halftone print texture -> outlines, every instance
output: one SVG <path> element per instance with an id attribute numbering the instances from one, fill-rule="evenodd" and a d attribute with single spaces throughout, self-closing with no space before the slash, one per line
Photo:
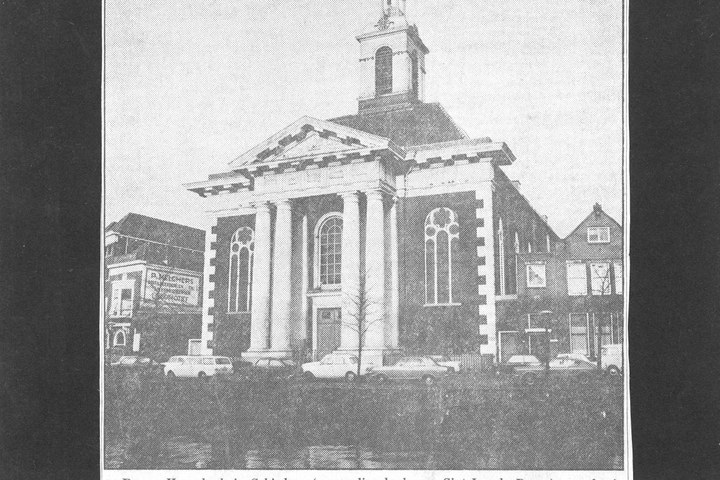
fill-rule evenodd
<path id="1" fill-rule="evenodd" d="M 481 3 L 408 0 L 361 0 L 355 3 L 239 0 L 159 2 L 105 1 L 105 195 L 103 356 L 103 461 L 105 478 L 156 478 L 160 471 L 197 471 L 192 479 L 232 470 L 293 471 L 294 477 L 326 478 L 334 469 L 418 472 L 418 476 L 460 470 L 533 473 L 527 478 L 629 478 L 626 276 L 625 195 L 624 1 L 489 0 Z"/>

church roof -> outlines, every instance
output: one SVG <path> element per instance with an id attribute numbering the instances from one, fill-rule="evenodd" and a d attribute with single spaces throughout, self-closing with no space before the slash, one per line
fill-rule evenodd
<path id="1" fill-rule="evenodd" d="M 119 221 L 110 223 L 105 230 L 107 234 L 112 233 L 160 243 L 165 243 L 175 246 L 204 251 L 205 234 L 203 230 L 135 213 L 129 213 Z"/>
<path id="2" fill-rule="evenodd" d="M 416 102 L 403 109 L 382 111 L 370 113 L 366 112 L 329 119 L 330 122 L 349 127 L 389 139 L 399 146 L 404 147 L 467 139 L 467 135 L 453 120 L 439 103 L 432 103 Z"/>

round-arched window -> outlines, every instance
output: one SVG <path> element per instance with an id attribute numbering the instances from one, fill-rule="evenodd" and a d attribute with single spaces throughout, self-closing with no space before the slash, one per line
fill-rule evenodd
<path id="1" fill-rule="evenodd" d="M 228 293 L 228 312 L 246 312 L 250 310 L 251 294 L 252 263 L 254 247 L 254 232 L 252 228 L 248 227 L 241 227 L 232 235 L 230 246 Z"/>
<path id="2" fill-rule="evenodd" d="M 317 282 L 319 286 L 331 286 L 340 285 L 341 281 L 342 233 L 342 217 L 338 214 L 334 214 L 322 219 L 317 230 L 316 243 L 317 246 L 316 253 Z"/>
<path id="3" fill-rule="evenodd" d="M 425 288 L 426 304 L 444 304 L 453 303 L 454 298 L 453 291 L 453 274 L 452 265 L 454 245 L 459 237 L 459 225 L 456 213 L 448 208 L 443 207 L 432 210 L 427 216 L 425 222 Z"/>
<path id="4" fill-rule="evenodd" d="M 115 333 L 113 341 L 114 346 L 125 346 L 126 344 L 126 336 L 124 331 L 123 330 L 119 330 Z"/>
<path id="5" fill-rule="evenodd" d="M 391 48 L 385 46 L 377 49 L 375 56 L 375 83 L 376 95 L 388 94 L 392 92 L 392 59 L 393 53 Z"/>

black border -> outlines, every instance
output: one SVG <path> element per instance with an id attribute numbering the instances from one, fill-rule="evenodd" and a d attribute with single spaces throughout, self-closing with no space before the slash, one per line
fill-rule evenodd
<path id="1" fill-rule="evenodd" d="M 29 2 L 9 0 L 0 4 L 0 190 L 4 197 L 0 206 L 0 327 L 2 426 L 0 433 L 0 464 L 3 478 L 97 478 L 99 474 L 98 370 L 101 113 L 101 1 L 64 0 Z M 713 0 L 629 0 L 631 245 L 630 330 L 631 391 L 635 478 L 720 478 L 720 360 L 720 268 L 717 187 L 720 183 L 718 152 L 720 4 Z"/>

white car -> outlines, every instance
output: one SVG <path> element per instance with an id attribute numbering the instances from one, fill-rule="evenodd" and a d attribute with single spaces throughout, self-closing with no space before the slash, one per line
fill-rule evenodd
<path id="1" fill-rule="evenodd" d="M 623 348 L 622 344 L 608 344 L 602 346 L 601 359 L 602 365 L 602 369 L 611 375 L 618 375 L 622 374 L 623 368 Z"/>
<path id="2" fill-rule="evenodd" d="M 440 365 L 448 368 L 448 373 L 459 373 L 461 369 L 461 365 L 459 360 L 453 360 L 447 355 L 430 355 L 430 358 Z"/>
<path id="3" fill-rule="evenodd" d="M 350 354 L 331 353 L 324 356 L 321 361 L 305 363 L 301 366 L 303 376 L 307 379 L 321 378 L 324 379 L 339 379 L 343 378 L 348 381 L 353 381 L 356 379 L 358 370 L 358 357 L 354 355 Z M 361 367 L 361 375 L 365 375 L 372 366 L 368 364 Z"/>
<path id="4" fill-rule="evenodd" d="M 168 361 L 163 363 L 164 369 L 164 374 L 168 377 L 198 377 L 200 378 L 213 376 L 219 374 L 229 375 L 233 373 L 233 367 L 232 362 L 229 357 L 213 356 L 206 356 L 195 355 L 191 356 L 173 356 Z"/>
<path id="5" fill-rule="evenodd" d="M 565 359 L 578 360 L 582 362 L 587 362 L 592 363 L 597 365 L 597 362 L 594 362 L 588 358 L 585 354 L 579 353 L 561 353 L 556 356 L 557 359 Z"/>

